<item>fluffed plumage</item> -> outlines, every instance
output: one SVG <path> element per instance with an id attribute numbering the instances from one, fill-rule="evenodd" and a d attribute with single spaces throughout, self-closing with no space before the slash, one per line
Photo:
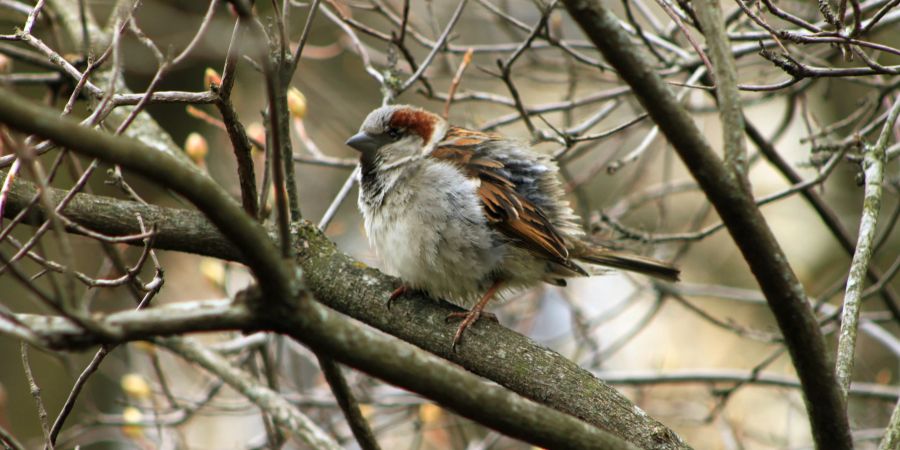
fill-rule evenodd
<path id="1" fill-rule="evenodd" d="M 359 206 L 365 219 L 365 227 L 371 243 L 383 260 L 386 271 L 400 277 L 407 286 L 473 310 L 461 326 L 454 341 L 458 341 L 464 329 L 476 320 L 482 309 L 496 291 L 501 298 L 506 293 L 544 281 L 563 286 L 565 278 L 590 274 L 578 262 L 632 271 L 671 281 L 678 280 L 679 270 L 658 260 L 605 249 L 584 239 L 576 216 L 565 199 L 556 164 L 548 157 L 534 152 L 526 145 L 499 135 L 450 126 L 439 116 L 413 106 L 395 105 L 380 108 L 370 113 L 359 130 L 347 143 L 361 153 Z"/>

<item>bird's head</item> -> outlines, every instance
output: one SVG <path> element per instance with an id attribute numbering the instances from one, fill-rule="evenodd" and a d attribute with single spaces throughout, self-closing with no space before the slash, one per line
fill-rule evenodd
<path id="1" fill-rule="evenodd" d="M 370 113 L 361 126 L 359 132 L 346 141 L 347 145 L 360 152 L 363 169 L 368 170 L 388 169 L 418 158 L 431 152 L 447 131 L 447 122 L 439 116 L 419 108 L 407 105 L 391 105 L 378 108 Z"/>

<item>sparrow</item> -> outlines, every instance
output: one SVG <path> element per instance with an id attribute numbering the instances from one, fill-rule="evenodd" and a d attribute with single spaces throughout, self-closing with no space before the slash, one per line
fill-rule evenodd
<path id="1" fill-rule="evenodd" d="M 436 114 L 410 105 L 390 105 L 373 110 L 346 144 L 359 152 L 359 205 L 370 244 L 382 260 L 385 272 L 399 277 L 404 284 L 390 295 L 389 302 L 411 290 L 421 291 L 433 298 L 444 299 L 469 311 L 449 314 L 448 319 L 462 318 L 451 344 L 454 350 L 466 330 L 482 316 L 487 303 L 543 282 L 565 287 L 565 278 L 591 275 L 582 264 L 621 269 L 677 282 L 680 270 L 662 261 L 605 248 L 587 240 L 564 194 L 556 163 L 548 156 L 533 151 L 529 145 L 498 135 L 453 126 Z"/>

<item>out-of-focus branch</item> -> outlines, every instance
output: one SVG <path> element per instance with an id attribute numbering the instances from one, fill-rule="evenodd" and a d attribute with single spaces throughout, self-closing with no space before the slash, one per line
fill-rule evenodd
<path id="1" fill-rule="evenodd" d="M 41 390 L 34 378 L 31 367 L 28 355 L 28 344 L 24 341 L 20 343 L 20 352 L 26 378 L 28 382 L 30 392 L 35 402 L 46 446 L 51 450 L 55 447 L 50 437 L 50 426 L 47 411 L 41 396 Z"/>
<path id="2" fill-rule="evenodd" d="M 177 338 L 158 338 L 153 342 L 177 354 L 186 360 L 200 365 L 270 414 L 274 421 L 293 433 L 313 448 L 322 449 L 337 450 L 342 447 L 322 430 L 308 417 L 301 412 L 297 408 L 276 392 L 258 383 L 248 374 L 232 365 L 228 360 L 212 351 L 189 340 Z"/>
<path id="3" fill-rule="evenodd" d="M 822 335 L 802 287 L 759 210 L 738 179 L 719 160 L 688 114 L 650 65 L 644 60 L 640 51 L 621 27 L 616 17 L 599 2 L 587 0 L 564 0 L 571 15 L 632 90 L 649 114 L 660 127 L 721 217 L 750 267 L 766 298 L 783 334 L 796 370 L 802 383 L 814 440 L 820 448 L 851 449 L 852 443 L 844 401 L 839 391 Z"/>
<path id="4" fill-rule="evenodd" d="M 425 71 L 430 65 L 432 61 L 437 54 L 444 46 L 459 18 L 460 18 L 468 0 L 461 0 L 441 35 L 436 43 L 414 74 L 412 74 L 395 92 L 389 93 L 394 97 L 399 95 L 410 87 L 423 75 Z"/>
<path id="5" fill-rule="evenodd" d="M 878 450 L 891 450 L 900 447 L 900 401 L 899 399 L 893 411 L 884 435 L 879 444 Z"/>
<path id="6" fill-rule="evenodd" d="M 353 394 L 339 365 L 332 358 L 318 356 L 318 361 L 323 374 L 330 387 L 333 394 L 347 421 L 348 425 L 362 450 L 381 450 L 370 426 L 360 410 L 358 402 Z"/>
<path id="7" fill-rule="evenodd" d="M 703 29 L 713 66 L 717 100 L 719 104 L 719 115 L 722 123 L 725 163 L 736 175 L 740 179 L 746 179 L 748 169 L 746 148 L 744 144 L 743 119 L 740 94 L 738 88 L 734 57 L 731 52 L 730 43 L 726 32 L 719 0 L 696 0 L 694 4 L 694 12 Z"/>
<path id="8" fill-rule="evenodd" d="M 0 426 L 0 442 L 7 448 L 11 450 L 25 450 L 25 447 L 11 434 L 7 430 Z"/>

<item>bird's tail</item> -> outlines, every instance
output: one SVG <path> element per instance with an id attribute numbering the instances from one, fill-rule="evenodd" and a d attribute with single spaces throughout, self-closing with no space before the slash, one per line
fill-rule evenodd
<path id="1" fill-rule="evenodd" d="M 680 270 L 669 264 L 655 259 L 602 248 L 596 248 L 585 245 L 579 245 L 575 253 L 574 257 L 582 261 L 592 264 L 639 273 L 650 276 L 669 281 L 678 281 Z"/>

